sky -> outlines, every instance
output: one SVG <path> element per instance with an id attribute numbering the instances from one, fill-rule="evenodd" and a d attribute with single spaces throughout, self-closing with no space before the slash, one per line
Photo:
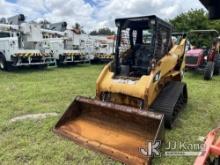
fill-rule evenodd
<path id="1" fill-rule="evenodd" d="M 110 27 L 112 30 L 115 26 L 114 22 L 115 18 L 128 17 L 149 15 L 154 14 L 164 19 L 169 19 L 174 17 L 183 12 L 185 12 L 191 9 L 197 9 L 204 8 L 198 0 L 135 0 L 0 0 L 0 17 L 9 17 L 21 13 L 25 15 L 28 21 L 34 20 L 35 21 L 40 21 L 45 19 L 53 23 L 57 22 L 66 21 L 69 27 L 73 25 L 77 22 L 84 27 L 84 30 L 91 31 L 96 29 L 106 27 Z"/>

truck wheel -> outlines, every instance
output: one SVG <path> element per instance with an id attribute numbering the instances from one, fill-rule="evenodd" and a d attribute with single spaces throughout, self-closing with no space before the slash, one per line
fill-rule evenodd
<path id="1" fill-rule="evenodd" d="M 0 57 L 0 69 L 2 70 L 6 70 L 6 60 L 5 62 L 4 58 Z"/>
<path id="2" fill-rule="evenodd" d="M 59 55 L 59 59 L 56 60 L 57 66 L 60 67 L 64 66 L 64 63 L 63 63 L 65 59 L 65 57 L 61 55 Z"/>
<path id="3" fill-rule="evenodd" d="M 7 71 L 8 69 L 9 67 L 10 69 L 10 64 L 6 62 L 6 60 L 4 56 L 5 55 L 0 54 L 0 70 Z"/>
<path id="4" fill-rule="evenodd" d="M 214 62 L 208 62 L 205 68 L 204 75 L 204 80 L 211 80 L 213 76 L 214 72 Z"/>
<path id="5" fill-rule="evenodd" d="M 64 66 L 63 62 L 59 59 L 60 60 L 56 60 L 57 66 L 60 67 Z"/>
<path id="6" fill-rule="evenodd" d="M 220 73 L 220 54 L 216 56 L 218 57 L 215 58 L 215 62 L 214 73 L 215 75 L 219 75 Z"/>
<path id="7" fill-rule="evenodd" d="M 45 69 L 49 66 L 46 64 L 42 64 L 44 65 L 39 65 L 38 68 L 41 69 Z"/>

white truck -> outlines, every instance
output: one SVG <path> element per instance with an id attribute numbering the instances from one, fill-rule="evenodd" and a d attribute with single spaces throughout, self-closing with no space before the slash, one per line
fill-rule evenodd
<path id="1" fill-rule="evenodd" d="M 41 66 L 45 67 L 49 65 L 55 65 L 55 61 L 53 58 L 51 53 L 48 53 L 43 50 L 41 46 L 42 46 L 42 42 L 43 38 L 39 25 L 34 23 L 27 23 L 26 24 L 24 15 L 21 14 L 16 16 L 9 18 L 7 23 L 0 24 L 0 69 L 3 70 L 11 70 L 13 66 L 14 67 L 25 66 L 30 66 L 34 65 Z"/>
<path id="2" fill-rule="evenodd" d="M 93 37 L 95 41 L 95 52 L 93 58 L 91 59 L 91 63 L 106 63 L 112 60 L 113 60 L 114 55 L 113 57 L 115 42 L 115 36 L 113 35 L 111 36 L 93 36 Z"/>
<path id="3" fill-rule="evenodd" d="M 95 54 L 95 42 L 94 38 L 90 35 L 86 34 L 81 34 L 80 39 L 80 46 L 82 51 L 87 57 L 87 59 L 88 57 L 90 61 L 94 58 Z"/>
<path id="4" fill-rule="evenodd" d="M 54 24 L 57 26 L 52 26 L 51 24 L 53 30 L 47 29 L 41 29 L 45 43 L 46 44 L 50 47 L 51 51 L 53 54 L 53 56 L 56 60 L 58 66 L 69 63 L 80 63 L 89 62 L 89 58 L 86 55 L 82 49 L 82 48 L 80 45 L 80 35 L 75 34 L 72 30 L 63 29 L 65 28 L 62 26 L 58 26 L 61 25 L 66 25 L 66 22 L 65 24 L 62 22 L 63 23 L 58 23 Z M 61 28 L 55 28 L 57 27 L 63 27 Z"/>

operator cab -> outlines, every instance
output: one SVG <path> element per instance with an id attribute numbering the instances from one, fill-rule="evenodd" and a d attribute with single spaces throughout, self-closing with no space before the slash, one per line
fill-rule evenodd
<path id="1" fill-rule="evenodd" d="M 124 18 L 120 19 L 116 19 L 116 25 L 118 29 L 117 38 L 115 59 L 114 60 L 114 70 L 115 76 L 126 77 L 140 77 L 143 75 L 148 75 L 155 64 L 155 62 L 159 61 L 164 55 L 166 55 L 172 46 L 171 35 L 172 29 L 171 25 L 155 16 L 146 16 L 144 17 Z"/>

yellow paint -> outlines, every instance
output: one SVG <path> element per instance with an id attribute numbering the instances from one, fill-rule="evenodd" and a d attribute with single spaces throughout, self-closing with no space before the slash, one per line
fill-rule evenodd
<path id="1" fill-rule="evenodd" d="M 113 55 L 109 54 L 96 54 L 95 56 L 96 58 L 105 59 L 113 59 Z"/>
<path id="2" fill-rule="evenodd" d="M 179 45 L 175 45 L 170 51 L 167 55 L 166 55 L 158 62 L 156 67 L 151 72 L 149 75 L 144 75 L 137 80 L 133 81 L 132 83 L 120 82 L 113 78 L 114 74 L 114 73 L 110 71 L 110 64 L 106 65 L 100 74 L 96 82 L 96 88 L 97 98 L 99 98 L 99 95 L 103 92 L 108 92 L 116 94 L 123 94 L 123 95 L 135 97 L 144 100 L 147 105 L 150 106 L 160 92 L 161 88 L 158 83 L 162 84 L 165 83 L 165 79 L 171 79 L 181 74 L 182 69 L 184 69 L 184 62 L 183 60 L 181 66 L 180 70 L 174 70 L 174 69 L 177 64 L 179 59 L 180 59 L 184 56 L 184 52 L 186 40 L 182 39 L 181 43 Z M 155 76 L 159 71 L 160 73 L 160 77 L 161 77 L 159 81 L 154 82 L 154 78 Z"/>

